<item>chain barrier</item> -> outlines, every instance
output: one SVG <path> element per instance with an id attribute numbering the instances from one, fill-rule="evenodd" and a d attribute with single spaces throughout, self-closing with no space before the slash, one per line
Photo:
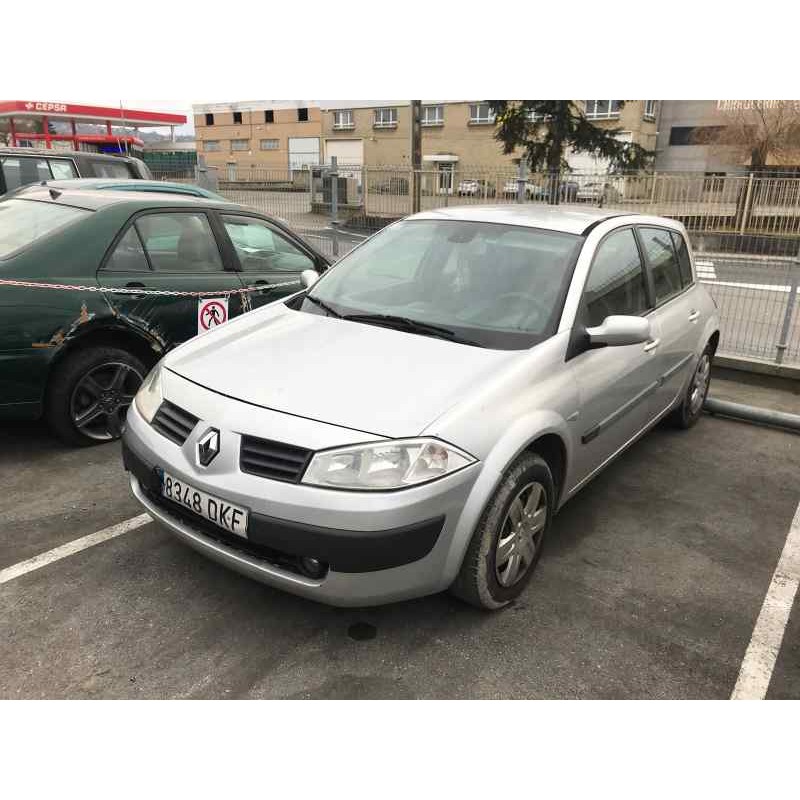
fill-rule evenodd
<path id="1" fill-rule="evenodd" d="M 66 291 L 80 291 L 107 294 L 166 296 L 183 297 L 228 297 L 236 294 L 245 295 L 255 292 L 262 292 L 301 284 L 300 280 L 287 281 L 279 283 L 256 285 L 233 289 L 195 291 L 181 290 L 165 290 L 149 289 L 142 287 L 116 287 L 112 288 L 99 286 L 52 283 L 6 279 L 0 278 L 0 286 L 10 286 L 22 288 L 51 289 Z"/>

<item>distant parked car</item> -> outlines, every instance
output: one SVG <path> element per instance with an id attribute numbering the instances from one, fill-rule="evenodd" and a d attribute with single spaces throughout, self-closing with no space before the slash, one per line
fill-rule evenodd
<path id="1" fill-rule="evenodd" d="M 82 286 L 92 290 L 0 286 L 0 419 L 45 418 L 55 433 L 69 444 L 83 445 L 116 439 L 122 432 L 128 407 L 147 372 L 172 347 L 251 308 L 257 308 L 299 290 L 301 271 L 324 271 L 330 263 L 274 218 L 235 204 L 210 199 L 162 193 L 56 189 L 52 186 L 30 186 L 0 201 L 0 278 Z M 214 292 L 204 303 L 190 292 Z M 258 285 L 261 289 L 243 294 L 242 289 Z"/>
<path id="2" fill-rule="evenodd" d="M 146 164 L 140 159 L 126 156 L 117 156 L 81 151 L 65 151 L 46 149 L 19 147 L 0 147 L 0 196 L 23 186 L 44 181 L 69 179 L 82 177 L 106 179 L 137 179 L 152 180 L 152 175 Z"/>
<path id="3" fill-rule="evenodd" d="M 547 190 L 529 181 L 524 184 L 524 195 L 527 200 L 539 200 L 547 198 Z M 514 179 L 506 182 L 503 188 L 503 195 L 506 197 L 516 197 L 518 193 L 518 181 Z"/>
<path id="4" fill-rule="evenodd" d="M 620 197 L 619 191 L 612 185 L 608 182 L 598 181 L 592 181 L 581 186 L 576 190 L 575 199 L 579 202 L 606 203 L 610 202 L 615 203 L 619 201 Z"/>
<path id="5" fill-rule="evenodd" d="M 458 185 L 458 196 L 475 197 L 494 197 L 496 193 L 495 185 L 483 179 L 463 179 Z"/>

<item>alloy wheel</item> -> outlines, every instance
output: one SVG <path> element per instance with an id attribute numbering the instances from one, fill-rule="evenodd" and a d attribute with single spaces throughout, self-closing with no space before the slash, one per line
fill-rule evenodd
<path id="1" fill-rule="evenodd" d="M 694 416 L 699 412 L 705 400 L 710 381 L 710 358 L 708 354 L 704 353 L 699 360 L 698 365 L 694 374 L 690 390 L 689 404 L 690 412 Z"/>
<path id="2" fill-rule="evenodd" d="M 519 491 L 511 504 L 501 527 L 495 553 L 495 576 L 502 587 L 510 587 L 523 578 L 534 561 L 542 540 L 547 520 L 547 494 L 543 485 L 535 481 L 528 484 Z"/>
<path id="3" fill-rule="evenodd" d="M 76 429 L 85 436 L 98 441 L 108 441 L 118 438 L 124 431 L 126 413 L 144 377 L 134 366 L 121 362 L 110 362 L 96 366 L 84 375 L 75 385 L 70 399 L 70 417 Z"/>

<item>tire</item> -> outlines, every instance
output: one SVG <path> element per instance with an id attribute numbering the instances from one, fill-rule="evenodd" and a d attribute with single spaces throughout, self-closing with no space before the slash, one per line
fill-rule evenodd
<path id="1" fill-rule="evenodd" d="M 55 368 L 51 376 L 45 400 L 45 418 L 54 434 L 66 444 L 76 446 L 90 446 L 120 438 L 124 430 L 125 415 L 135 393 L 148 371 L 142 361 L 127 351 L 114 347 L 90 346 L 65 357 Z M 86 421 L 82 427 L 78 423 L 82 416 Z"/>
<path id="2" fill-rule="evenodd" d="M 703 351 L 691 376 L 686 390 L 679 406 L 668 415 L 668 421 L 673 427 L 686 430 L 694 426 L 702 415 L 704 402 L 707 395 L 710 383 L 710 372 L 714 354 L 713 345 L 709 343 Z"/>
<path id="3" fill-rule="evenodd" d="M 552 473 L 546 461 L 536 453 L 524 453 L 510 466 L 483 512 L 474 532 L 459 573 L 449 590 L 459 598 L 481 609 L 498 610 L 510 604 L 525 588 L 540 558 L 543 546 L 550 528 L 556 494 Z M 526 539 L 532 539 L 533 551 L 522 545 L 514 528 L 512 506 L 535 517 L 542 512 L 544 518 L 528 526 Z M 515 553 L 520 562 L 516 578 L 512 574 L 512 559 Z M 542 491 L 536 500 L 531 499 L 537 491 Z M 515 507 L 518 497 L 521 505 Z M 512 556 L 504 558 L 510 552 Z"/>

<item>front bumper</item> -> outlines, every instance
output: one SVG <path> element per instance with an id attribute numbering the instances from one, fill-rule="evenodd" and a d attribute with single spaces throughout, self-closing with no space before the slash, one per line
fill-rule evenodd
<path id="1" fill-rule="evenodd" d="M 134 495 L 153 518 L 188 545 L 221 564 L 271 586 L 333 605 L 355 606 L 379 604 L 442 591 L 451 581 L 455 531 L 464 529 L 464 506 L 481 467 L 478 463 L 435 482 L 397 492 L 369 493 L 339 491 L 260 478 L 238 472 L 238 443 L 242 432 L 279 438 L 279 428 L 286 427 L 285 415 L 265 409 L 234 409 L 238 434 L 222 421 L 231 414 L 230 404 L 241 404 L 216 397 L 215 409 L 184 397 L 178 401 L 202 419 L 183 446 L 171 442 L 146 423 L 132 406 L 123 445 L 123 457 Z M 250 509 L 247 539 L 235 536 L 161 496 L 157 467 L 163 468 L 197 488 Z M 220 428 L 227 462 L 221 453 L 209 469 L 199 468 L 194 457 L 197 441 L 209 424 Z M 330 566 L 323 578 L 309 578 L 296 568 L 300 557 L 314 558 Z M 298 429 L 293 443 L 310 446 L 320 424 L 308 421 L 308 432 Z"/>

